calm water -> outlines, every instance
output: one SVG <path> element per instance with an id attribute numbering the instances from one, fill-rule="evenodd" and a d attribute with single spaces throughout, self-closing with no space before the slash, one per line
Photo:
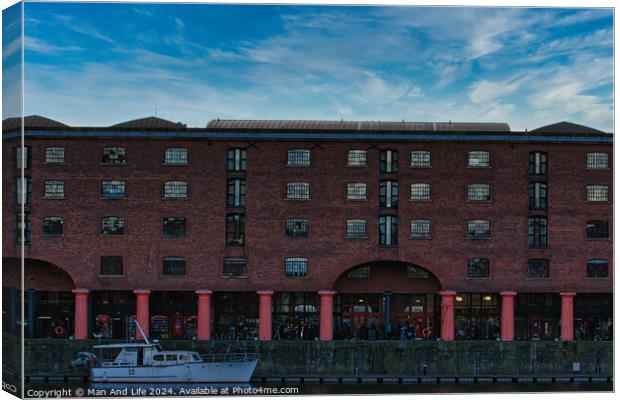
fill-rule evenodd
<path id="1" fill-rule="evenodd" d="M 586 392 L 611 392 L 614 386 L 610 383 L 563 383 L 553 384 L 549 383 L 523 384 L 501 383 L 495 384 L 360 384 L 326 384 L 280 385 L 269 384 L 261 385 L 193 384 L 169 384 L 163 385 L 141 384 L 75 384 L 38 383 L 27 385 L 26 397 L 138 397 L 163 396 L 207 396 L 230 395 L 271 395 L 278 394 L 293 395 L 297 394 L 308 395 L 352 394 L 444 393 L 511 392 L 548 392 L 552 391 L 563 392 L 581 391 Z M 63 393 L 44 392 L 63 389 Z M 291 392 L 291 389 L 297 389 L 298 393 Z"/>

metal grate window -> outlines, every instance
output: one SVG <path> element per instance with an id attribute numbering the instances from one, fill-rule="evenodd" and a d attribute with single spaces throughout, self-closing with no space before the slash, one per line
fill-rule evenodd
<path id="1" fill-rule="evenodd" d="M 108 217 L 103 217 L 101 220 L 101 235 L 111 236 L 116 235 L 124 235 L 124 218 L 116 216 L 110 216 Z"/>
<path id="2" fill-rule="evenodd" d="M 587 153 L 587 163 L 586 168 L 590 170 L 595 169 L 608 169 L 608 153 L 595 152 L 593 153 Z"/>
<path id="3" fill-rule="evenodd" d="M 370 278 L 370 267 L 371 266 L 367 265 L 366 266 L 362 266 L 354 269 L 348 272 L 347 274 L 347 278 L 356 279 L 366 279 Z"/>
<path id="4" fill-rule="evenodd" d="M 468 154 L 468 167 L 490 167 L 490 156 L 489 152 L 485 151 L 470 151 Z"/>
<path id="5" fill-rule="evenodd" d="M 367 166 L 367 151 L 363 150 L 349 150 L 347 158 L 347 166 L 352 167 L 363 167 Z"/>
<path id="6" fill-rule="evenodd" d="M 367 200 L 367 185 L 364 183 L 347 183 L 347 200 Z"/>
<path id="7" fill-rule="evenodd" d="M 411 167 L 430 167 L 430 156 L 431 156 L 429 151 L 412 151 L 411 154 Z"/>
<path id="8" fill-rule="evenodd" d="M 185 275 L 186 267 L 186 260 L 184 257 L 172 256 L 168 256 L 163 258 L 163 275 L 170 276 L 181 276 Z"/>
<path id="9" fill-rule="evenodd" d="M 346 238 L 364 238 L 367 236 L 366 227 L 366 220 L 360 219 L 347 219 L 346 234 Z"/>
<path id="10" fill-rule="evenodd" d="M 308 262 L 306 258 L 285 258 L 285 277 L 308 277 Z"/>
<path id="11" fill-rule="evenodd" d="M 288 150 L 288 154 L 287 165 L 290 166 L 310 166 L 310 150 L 306 149 L 292 149 Z"/>
<path id="12" fill-rule="evenodd" d="M 308 219 L 300 218 L 293 218 L 289 219 L 286 219 L 285 226 L 285 233 L 287 237 L 307 237 L 309 233 L 309 223 Z"/>
<path id="13" fill-rule="evenodd" d="M 121 199 L 125 197 L 125 181 L 112 180 L 110 181 L 102 181 L 102 190 L 101 194 L 102 198 L 109 199 Z"/>
<path id="14" fill-rule="evenodd" d="M 430 238 L 430 221 L 427 219 L 416 219 L 411 221 L 410 230 L 410 234 L 411 238 L 418 239 L 426 239 Z"/>
<path id="15" fill-rule="evenodd" d="M 586 274 L 587 278 L 609 278 L 609 273 L 608 260 L 602 259 L 589 259 L 586 265 L 587 269 Z"/>
<path id="16" fill-rule="evenodd" d="M 309 187 L 310 189 L 309 182 L 288 182 L 287 185 L 287 199 L 298 200 L 306 200 L 310 198 Z"/>
<path id="17" fill-rule="evenodd" d="M 541 152 L 533 152 L 529 154 L 529 175 L 547 175 L 548 168 L 547 159 L 547 153 Z"/>
<path id="18" fill-rule="evenodd" d="M 548 244 L 547 240 L 548 236 L 548 232 L 547 217 L 537 216 L 528 218 L 528 244 L 530 248 L 545 248 Z"/>
<path id="19" fill-rule="evenodd" d="M 49 217 L 45 217 L 43 221 L 43 234 L 49 236 L 63 236 L 63 218 L 56 216 L 51 216 Z"/>
<path id="20" fill-rule="evenodd" d="M 529 259 L 528 261 L 528 265 L 527 278 L 549 278 L 549 261 L 545 259 Z"/>
<path id="21" fill-rule="evenodd" d="M 587 185 L 587 202 L 608 202 L 608 186 L 604 185 Z"/>
<path id="22" fill-rule="evenodd" d="M 56 180 L 51 180 L 49 181 L 45 181 L 44 186 L 44 198 L 60 199 L 64 198 L 64 181 Z"/>
<path id="23" fill-rule="evenodd" d="M 164 183 L 164 198 L 187 198 L 187 182 L 183 181 L 168 181 Z"/>
<path id="24" fill-rule="evenodd" d="M 188 165 L 188 150 L 185 148 L 165 148 L 165 158 L 164 163 L 167 165 Z"/>
<path id="25" fill-rule="evenodd" d="M 592 239 L 590 238 L 601 239 L 607 239 L 609 236 L 609 229 L 607 221 L 594 220 L 590 221 L 587 221 L 587 238 Z"/>
<path id="26" fill-rule="evenodd" d="M 163 221 L 163 236 L 186 236 L 186 222 L 185 218 L 179 217 L 166 217 Z"/>
<path id="27" fill-rule="evenodd" d="M 245 207 L 246 186 L 245 179 L 228 179 L 227 200 L 227 206 L 232 207 Z"/>
<path id="28" fill-rule="evenodd" d="M 408 265 L 407 268 L 407 278 L 412 279 L 428 279 L 430 278 L 430 274 L 428 272 L 421 268 L 415 267 L 417 266 Z"/>
<path id="29" fill-rule="evenodd" d="M 490 185 L 488 184 L 474 183 L 476 184 L 468 184 L 468 201 L 490 201 Z"/>
<path id="30" fill-rule="evenodd" d="M 234 148 L 227 151 L 227 171 L 235 171 L 237 172 L 246 171 L 247 165 L 246 154 L 246 150 L 238 148 Z"/>
<path id="31" fill-rule="evenodd" d="M 126 164 L 126 149 L 121 147 L 111 147 L 103 149 L 102 164 Z"/>
<path id="32" fill-rule="evenodd" d="M 431 200 L 431 195 L 430 184 L 426 183 L 415 183 L 411 185 L 411 200 L 416 201 L 427 201 Z"/>
<path id="33" fill-rule="evenodd" d="M 470 239 L 487 239 L 491 237 L 490 226 L 490 222 L 487 220 L 468 220 L 468 226 L 467 237 Z"/>
<path id="34" fill-rule="evenodd" d="M 123 256 L 102 256 L 100 259 L 100 275 L 105 276 L 123 276 Z"/>
<path id="35" fill-rule="evenodd" d="M 48 147 L 45 151 L 45 163 L 64 163 L 65 161 L 65 149 L 61 147 Z"/>
<path id="36" fill-rule="evenodd" d="M 472 259 L 468 259 L 467 270 L 467 278 L 490 278 L 490 263 L 488 259 L 482 258 L 474 258 Z"/>
<path id="37" fill-rule="evenodd" d="M 242 277 L 247 276 L 247 262 L 246 258 L 224 258 L 223 263 L 223 276 L 232 277 Z"/>

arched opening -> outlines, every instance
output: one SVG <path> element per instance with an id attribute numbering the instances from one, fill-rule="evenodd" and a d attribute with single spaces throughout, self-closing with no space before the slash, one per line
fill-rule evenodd
<path id="1" fill-rule="evenodd" d="M 436 276 L 426 269 L 418 265 L 397 261 L 376 261 L 356 266 L 344 272 L 335 282 L 334 289 L 338 293 L 335 299 L 334 317 L 336 337 L 340 339 L 349 339 L 354 338 L 368 340 L 386 339 L 413 340 L 431 339 L 439 335 L 440 301 L 438 294 L 442 287 Z"/>
<path id="2" fill-rule="evenodd" d="M 74 282 L 68 273 L 58 266 L 42 260 L 24 259 L 24 275 L 23 296 L 22 298 L 21 263 L 20 258 L 3 258 L 3 332 L 17 335 L 21 330 L 21 309 L 23 305 L 25 318 L 24 325 L 26 337 L 65 338 L 73 335 L 74 326 L 75 300 L 72 291 L 75 287 Z"/>

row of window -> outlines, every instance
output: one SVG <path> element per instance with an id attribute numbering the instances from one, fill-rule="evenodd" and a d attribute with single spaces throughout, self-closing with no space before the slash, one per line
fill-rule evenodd
<path id="1" fill-rule="evenodd" d="M 397 208 L 399 192 L 399 185 L 397 181 L 388 180 L 379 182 L 379 199 L 381 207 L 392 208 Z M 245 207 L 246 187 L 245 179 L 229 179 L 227 186 L 227 206 Z M 531 210 L 543 210 L 547 208 L 547 184 L 543 182 L 530 182 L 529 187 L 529 204 Z M 105 199 L 124 199 L 126 192 L 126 183 L 122 180 L 107 180 L 102 182 L 101 189 L 101 197 Z M 163 187 L 163 197 L 170 199 L 188 197 L 188 183 L 184 181 L 165 181 Z M 467 191 L 467 201 L 473 201 L 487 202 L 491 200 L 490 184 L 480 183 L 468 184 Z M 306 182 L 288 182 L 286 198 L 290 200 L 310 200 L 310 184 Z M 65 186 L 63 180 L 45 180 L 44 185 L 44 197 L 48 199 L 65 199 Z M 431 187 L 429 183 L 412 183 L 410 187 L 410 201 L 431 201 Z M 586 201 L 591 202 L 608 202 L 608 185 L 587 185 L 586 190 Z M 347 200 L 367 200 L 367 183 L 347 183 Z M 26 178 L 25 185 L 21 178 L 16 178 L 16 196 L 18 204 L 25 200 L 28 205 L 31 189 L 31 178 Z M 25 187 L 27 195 L 25 199 L 22 191 Z"/>
<path id="2" fill-rule="evenodd" d="M 529 172 L 533 175 L 546 175 L 548 170 L 547 153 L 541 152 L 531 152 L 529 156 Z M 164 165 L 188 165 L 188 149 L 179 147 L 164 149 Z M 246 153 L 244 149 L 228 149 L 227 158 L 227 170 L 232 171 L 246 171 Z M 306 167 L 311 165 L 311 149 L 289 149 L 287 156 L 287 166 L 294 166 Z M 102 164 L 122 165 L 126 163 L 126 149 L 122 147 L 105 147 L 102 152 Z M 381 150 L 380 155 L 380 171 L 387 173 L 398 172 L 398 150 Z M 467 166 L 473 168 L 490 168 L 490 152 L 478 150 L 469 152 Z M 600 152 L 587 153 L 586 160 L 586 168 L 591 170 L 602 169 L 608 169 L 608 154 Z M 431 151 L 415 150 L 410 153 L 410 167 L 427 168 L 431 167 Z M 347 154 L 347 167 L 367 167 L 368 150 L 349 150 Z M 47 147 L 45 151 L 45 164 L 57 164 L 65 162 L 65 149 L 61 147 Z M 20 168 L 22 156 L 25 157 L 25 166 L 29 169 L 31 148 L 27 145 L 24 153 L 21 147 L 16 147 L 16 167 Z"/>
<path id="3" fill-rule="evenodd" d="M 486 258 L 469 258 L 467 262 L 467 269 L 466 276 L 470 279 L 490 279 L 490 261 Z M 300 257 L 285 258 L 284 265 L 284 276 L 294 278 L 304 278 L 308 276 L 308 259 Z M 100 260 L 100 276 L 124 276 L 123 260 L 122 256 L 103 256 Z M 177 256 L 165 256 L 163 260 L 162 275 L 167 276 L 184 276 L 186 272 L 186 258 Z M 237 277 L 247 276 L 246 258 L 224 258 L 222 276 Z M 531 279 L 545 279 L 550 277 L 549 260 L 543 259 L 529 259 L 527 265 L 527 277 Z M 586 262 L 586 278 L 609 278 L 608 260 L 602 259 L 591 259 Z M 347 276 L 356 279 L 369 279 L 369 266 L 364 266 L 351 271 Z M 408 278 L 422 278 L 421 274 L 427 276 L 427 272 L 411 267 L 407 272 Z"/>
<path id="4" fill-rule="evenodd" d="M 245 214 L 232 213 L 227 215 L 226 234 L 226 242 L 230 245 L 243 245 L 245 241 Z M 530 247 L 547 247 L 547 218 L 536 216 L 528 219 L 528 242 Z M 394 216 L 381 216 L 379 220 L 381 245 L 397 245 L 398 218 Z M 476 219 L 467 221 L 467 239 L 489 239 L 491 235 L 491 226 L 490 221 L 482 219 Z M 285 220 L 285 237 L 308 237 L 310 225 L 307 218 L 290 218 Z M 110 216 L 101 218 L 100 234 L 106 236 L 124 235 L 124 217 L 114 216 Z M 165 217 L 163 221 L 163 235 L 173 237 L 186 236 L 186 219 L 182 217 Z M 431 235 L 430 219 L 412 219 L 410 223 L 410 237 L 414 239 L 430 239 Z M 609 235 L 608 221 L 593 220 L 586 223 L 586 234 L 588 239 L 607 239 Z M 363 219 L 347 219 L 346 224 L 346 238 L 367 238 L 367 221 Z M 63 235 L 64 218 L 59 216 L 49 216 L 43 218 L 43 235 L 58 236 Z M 21 218 L 18 214 L 18 233 L 21 227 Z M 29 213 L 25 216 L 29 220 Z"/>

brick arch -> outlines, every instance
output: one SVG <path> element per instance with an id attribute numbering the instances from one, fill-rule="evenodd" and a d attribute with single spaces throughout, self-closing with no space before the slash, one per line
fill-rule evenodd
<path id="1" fill-rule="evenodd" d="M 441 290 L 442 286 L 438 278 L 429 270 L 417 265 L 400 261 L 386 261 L 375 261 L 357 265 L 349 269 L 340 275 L 336 280 L 333 287 L 338 292 L 375 293 L 389 291 L 396 293 L 435 293 Z M 408 266 L 414 267 L 419 271 L 428 275 L 428 277 L 423 279 L 412 279 L 407 275 Z M 353 277 L 349 274 L 354 271 L 358 271 L 365 267 L 369 267 L 369 277 L 362 279 Z"/>
<path id="2" fill-rule="evenodd" d="M 24 290 L 33 289 L 40 291 L 70 291 L 76 287 L 73 279 L 66 270 L 52 263 L 43 260 L 27 258 L 24 261 Z M 3 258 L 2 276 L 3 282 L 3 286 L 12 287 L 21 287 L 21 267 L 19 258 Z"/>

